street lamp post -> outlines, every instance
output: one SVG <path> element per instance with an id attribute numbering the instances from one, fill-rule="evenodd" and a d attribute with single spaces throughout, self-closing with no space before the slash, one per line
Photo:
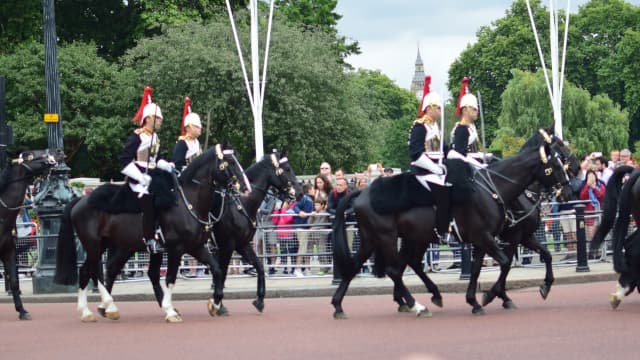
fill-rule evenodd
<path id="1" fill-rule="evenodd" d="M 43 180 L 34 199 L 36 210 L 41 226 L 41 237 L 39 243 L 39 257 L 37 269 L 33 278 L 33 293 L 73 292 L 77 288 L 73 286 L 62 286 L 53 283 L 53 278 L 56 260 L 56 246 L 62 213 L 65 205 L 75 196 L 68 182 L 69 168 L 62 159 L 47 178 Z M 54 0 L 43 0 L 45 63 L 46 103 L 47 113 L 44 118 L 48 128 L 48 147 L 50 151 L 63 150 L 63 139 L 61 117 L 61 105 L 58 74 Z"/>

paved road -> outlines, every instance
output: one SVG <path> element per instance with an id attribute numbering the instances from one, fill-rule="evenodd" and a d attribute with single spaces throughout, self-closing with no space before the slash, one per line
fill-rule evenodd
<path id="1" fill-rule="evenodd" d="M 640 307 L 640 296 L 636 294 L 626 298 L 618 310 L 610 310 L 607 296 L 614 288 L 614 281 L 583 284 L 557 285 L 546 302 L 541 299 L 536 288 L 513 290 L 511 296 L 520 309 L 507 311 L 497 303 L 489 305 L 485 316 L 473 316 L 461 293 L 443 293 L 445 306 L 442 310 L 429 305 L 433 318 L 417 318 L 410 314 L 399 314 L 389 295 L 361 296 L 346 296 L 344 304 L 349 320 L 333 320 L 329 297 L 270 299 L 263 314 L 257 314 L 249 299 L 227 300 L 231 316 L 224 318 L 212 318 L 207 314 L 205 301 L 177 301 L 176 305 L 186 322 L 180 324 L 165 324 L 159 307 L 149 302 L 119 302 L 122 319 L 114 322 L 102 319 L 92 324 L 81 324 L 73 303 L 34 303 L 27 305 L 35 320 L 20 323 L 9 304 L 0 304 L 0 358 L 5 359 L 181 359 L 205 358 L 226 359 L 436 359 L 572 359 L 635 358 Z M 417 295 L 418 300 L 426 304 L 428 296 L 424 293 Z"/>

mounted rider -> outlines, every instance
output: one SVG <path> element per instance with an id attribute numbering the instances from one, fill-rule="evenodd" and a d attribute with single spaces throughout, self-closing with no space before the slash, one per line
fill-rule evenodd
<path id="1" fill-rule="evenodd" d="M 430 91 L 431 76 L 426 75 L 424 84 L 423 95 L 416 119 L 410 131 L 409 142 L 409 153 L 411 160 L 411 171 L 415 174 L 418 181 L 432 193 L 436 207 L 436 234 L 440 240 L 446 239 L 449 227 L 450 211 L 449 189 L 445 181 L 446 170 L 442 164 L 444 146 L 441 132 L 438 125 L 437 120 L 441 118 L 442 104 L 442 97 L 435 92 Z"/>
<path id="2" fill-rule="evenodd" d="M 201 134 L 202 128 L 201 120 L 199 115 L 191 110 L 191 101 L 189 97 L 186 97 L 184 104 L 180 138 L 179 137 L 174 148 L 173 155 L 173 161 L 177 169 L 182 171 L 190 164 L 192 160 L 202 154 L 202 150 L 198 138 Z"/>
<path id="3" fill-rule="evenodd" d="M 486 166 L 473 156 L 478 151 L 478 135 L 474 123 L 478 116 L 478 101 L 476 97 L 469 92 L 468 83 L 468 78 L 464 77 L 462 83 L 456 114 L 461 119 L 455 125 L 452 131 L 451 147 L 447 155 L 447 166 L 448 170 L 447 181 L 453 185 L 454 191 L 452 191 L 452 202 L 459 204 L 467 202 L 473 190 L 473 168 L 482 168 Z"/>
<path id="4" fill-rule="evenodd" d="M 155 236 L 155 231 L 157 219 L 153 201 L 153 197 L 149 190 L 152 180 L 150 171 L 156 168 L 171 172 L 174 168 L 173 164 L 159 158 L 160 140 L 156 132 L 161 128 L 163 119 L 160 107 L 152 101 L 152 87 L 145 87 L 143 97 L 138 111 L 132 121 L 139 126 L 128 138 L 120 158 L 123 169 L 121 173 L 126 176 L 125 180 L 133 192 L 137 194 L 138 201 L 143 213 L 143 240 L 150 253 L 159 253 L 164 251 L 163 246 Z"/>

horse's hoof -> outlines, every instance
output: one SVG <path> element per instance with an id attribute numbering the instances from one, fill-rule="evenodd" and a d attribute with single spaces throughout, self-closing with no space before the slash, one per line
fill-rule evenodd
<path id="1" fill-rule="evenodd" d="M 435 305 L 441 308 L 443 307 L 443 301 L 442 297 L 437 297 L 433 296 L 431 299 L 431 302 Z"/>
<path id="2" fill-rule="evenodd" d="M 183 320 L 180 315 L 176 314 L 176 315 L 169 316 L 165 318 L 165 321 L 168 323 L 182 323 L 183 321 Z"/>
<path id="3" fill-rule="evenodd" d="M 486 314 L 483 308 L 479 306 L 478 307 L 474 307 L 472 310 L 472 314 L 475 315 L 481 316 Z"/>
<path id="4" fill-rule="evenodd" d="M 541 285 L 539 290 L 540 292 L 540 294 L 544 301 L 545 300 L 546 300 L 548 295 L 550 291 L 550 289 L 549 287 L 545 285 Z"/>
<path id="5" fill-rule="evenodd" d="M 97 311 L 101 317 L 106 317 L 106 309 L 104 308 L 99 307 L 98 306 Z"/>
<path id="6" fill-rule="evenodd" d="M 490 303 L 495 299 L 495 294 L 494 296 L 492 292 L 487 292 L 483 294 L 482 301 L 482 306 L 486 306 Z"/>
<path id="7" fill-rule="evenodd" d="M 617 298 L 616 294 L 615 293 L 611 293 L 613 294 L 610 294 L 610 304 L 613 310 L 617 309 L 617 308 L 621 302 L 621 300 Z"/>
<path id="8" fill-rule="evenodd" d="M 261 300 L 259 300 L 257 299 L 252 302 L 253 306 L 261 313 L 263 312 L 264 308 L 264 302 Z"/>
<path id="9" fill-rule="evenodd" d="M 223 305 L 217 310 L 216 315 L 218 316 L 225 317 L 230 315 L 230 313 L 227 308 Z"/>
<path id="10" fill-rule="evenodd" d="M 98 322 L 97 321 L 97 319 L 94 314 L 91 314 L 81 317 L 81 321 L 84 323 Z"/>
<path id="11" fill-rule="evenodd" d="M 397 311 L 401 313 L 406 313 L 411 312 L 410 308 L 405 304 L 399 306 Z"/>
<path id="12" fill-rule="evenodd" d="M 111 320 L 119 320 L 120 318 L 119 310 L 114 312 L 106 312 L 103 316 Z"/>
<path id="13" fill-rule="evenodd" d="M 432 313 L 428 310 L 425 309 L 416 314 L 418 318 L 430 318 L 432 317 Z"/>
<path id="14" fill-rule="evenodd" d="M 337 320 L 346 320 L 347 318 L 346 314 L 343 312 L 334 312 L 333 317 Z"/>
<path id="15" fill-rule="evenodd" d="M 216 315 L 216 313 L 218 310 L 220 308 L 214 305 L 214 301 L 211 299 L 210 299 L 207 304 L 207 306 L 208 312 L 211 317 L 215 317 Z"/>
<path id="16" fill-rule="evenodd" d="M 20 313 L 19 315 L 19 319 L 22 320 L 32 320 L 31 314 L 25 311 L 24 313 Z"/>
<path id="17" fill-rule="evenodd" d="M 504 301 L 502 305 L 503 308 L 508 310 L 517 309 L 517 307 L 513 301 L 509 300 L 508 301 Z"/>

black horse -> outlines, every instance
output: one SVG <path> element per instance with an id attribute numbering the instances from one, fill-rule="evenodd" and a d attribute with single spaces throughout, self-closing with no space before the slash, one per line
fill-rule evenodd
<path id="1" fill-rule="evenodd" d="M 217 219 L 213 225 L 213 243 L 217 246 L 216 250 L 222 273 L 223 288 L 227 275 L 228 267 L 233 251 L 236 251 L 256 269 L 257 275 L 257 299 L 252 303 L 261 313 L 264 308 L 265 286 L 264 267 L 254 251 L 252 242 L 256 229 L 256 217 L 258 209 L 271 186 L 284 196 L 291 194 L 301 194 L 301 190 L 293 170 L 289 164 L 285 150 L 281 153 L 276 152 L 265 156 L 262 160 L 248 168 L 245 173 L 251 184 L 251 191 L 246 195 L 239 197 L 216 193 L 212 207 L 212 218 Z M 208 309 L 211 316 L 225 316 L 229 314 L 227 308 L 222 305 L 215 307 L 209 302 Z M 162 301 L 162 289 L 154 285 L 155 294 L 158 301 Z M 159 263 L 150 264 L 150 272 L 156 273 L 160 265 Z"/>
<path id="2" fill-rule="evenodd" d="M 110 294 L 114 279 L 131 255 L 135 252 L 146 250 L 142 240 L 141 213 L 127 213 L 113 214 L 92 206 L 90 196 L 76 199 L 68 204 L 64 212 L 58 241 L 56 271 L 54 279 L 57 283 L 71 285 L 76 283 L 78 276 L 74 229 L 87 255 L 86 259 L 80 270 L 78 308 L 82 313 L 82 322 L 91 322 L 97 320 L 87 306 L 87 285 L 90 278 L 97 282 L 102 301 L 99 307 L 100 314 L 111 319 L 119 319 L 120 315 Z M 237 184 L 244 175 L 231 150 L 217 145 L 194 160 L 180 176 L 179 186 L 175 186 L 177 195 L 177 204 L 159 213 L 159 222 L 164 238 L 167 251 L 168 266 L 164 294 L 159 302 L 165 313 L 167 322 L 179 322 L 183 320 L 173 307 L 171 297 L 182 255 L 186 252 L 210 267 L 215 286 L 210 306 L 219 308 L 223 294 L 221 270 L 218 262 L 205 247 L 208 229 L 211 224 L 208 217 L 215 191 L 225 190 Z M 106 287 L 102 283 L 97 274 L 101 256 L 108 247 L 118 249 L 108 261 Z M 159 278 L 159 267 L 162 260 L 162 254 L 153 254 L 149 266 L 149 278 Z"/>
<path id="3" fill-rule="evenodd" d="M 354 192 L 343 199 L 336 213 L 333 232 L 334 236 L 334 257 L 342 278 L 342 282 L 333 297 L 332 303 L 335 308 L 334 318 L 345 318 L 341 303 L 350 282 L 366 259 L 375 251 L 374 273 L 379 276 L 386 274 L 391 277 L 398 292 L 408 306 L 420 316 L 430 316 L 430 312 L 413 298 L 402 281 L 402 271 L 405 263 L 412 267 L 433 295 L 432 303 L 442 306 L 442 298 L 437 288 L 423 271 L 421 261 L 427 243 L 436 241 L 433 230 L 435 218 L 433 207 L 427 206 L 412 208 L 406 211 L 384 215 L 377 213 L 371 205 L 369 188 L 359 192 Z M 475 258 L 480 259 L 487 253 L 499 262 L 502 268 L 508 266 L 509 260 L 493 239 L 501 230 L 506 220 L 506 207 L 533 182 L 537 180 L 546 187 L 560 189 L 569 181 L 561 158 L 562 154 L 557 145 L 542 131 L 530 138 L 516 156 L 497 162 L 476 173 L 475 190 L 468 204 L 463 207 L 455 207 L 453 212 L 462 240 L 473 244 L 476 249 Z M 357 196 L 353 204 L 358 222 L 361 244 L 354 260 L 350 255 L 345 239 L 343 215 L 349 201 Z M 467 294 L 467 302 L 473 306 L 473 313 L 482 313 L 482 308 L 475 299 L 476 283 L 470 282 Z M 479 272 L 482 261 L 475 261 L 472 268 Z M 397 248 L 397 237 L 404 239 L 399 254 Z"/>
<path id="4" fill-rule="evenodd" d="M 507 309 L 517 308 L 506 293 L 506 279 L 511 268 L 511 262 L 518 245 L 522 245 L 539 254 L 545 265 L 546 271 L 544 281 L 539 290 L 543 299 L 547 298 L 554 280 L 551 254 L 545 247 L 541 245 L 534 235 L 541 221 L 539 204 L 546 194 L 542 185 L 535 182 L 509 206 L 508 214 L 509 220 L 508 224 L 498 236 L 503 242 L 503 250 L 509 259 L 509 265 L 505 271 L 501 271 L 496 283 L 483 296 L 482 306 L 486 306 L 497 296 L 503 300 L 502 306 Z M 562 154 L 562 160 L 569 175 L 574 177 L 580 170 L 579 161 L 571 151 L 565 146 L 562 140 L 552 135 L 542 135 L 547 142 L 546 136 Z M 398 290 L 394 287 L 394 299 L 399 305 L 399 311 L 408 313 L 409 309 Z M 414 255 L 413 264 L 420 265 L 422 250 L 413 248 L 413 251 L 401 251 L 406 257 Z M 561 193 L 557 200 L 561 201 L 570 199 L 571 191 L 568 186 L 563 188 Z M 424 246 L 425 250 L 427 244 L 419 243 L 419 247 Z"/>
<path id="5" fill-rule="evenodd" d="M 219 259 L 223 274 L 223 284 L 226 279 L 228 267 L 233 251 L 236 251 L 255 268 L 257 275 L 257 297 L 252 303 L 260 313 L 264 310 L 265 284 L 265 276 L 263 263 L 257 257 L 252 242 L 256 229 L 256 218 L 258 210 L 269 189 L 273 188 L 280 196 L 302 196 L 302 191 L 293 169 L 288 162 L 286 150 L 279 154 L 275 153 L 265 156 L 262 160 L 248 168 L 245 172 L 251 184 L 251 192 L 247 195 L 233 201 L 225 203 L 222 216 L 214 226 L 214 233 L 218 246 Z M 218 315 L 228 315 L 227 309 L 223 307 L 218 311 Z M 214 203 L 214 210 L 218 207 Z"/>
<path id="6" fill-rule="evenodd" d="M 608 181 L 605 195 L 602 220 L 595 233 L 590 246 L 591 250 L 596 250 L 600 247 L 609 231 L 614 227 L 614 233 L 612 239 L 614 270 L 620 274 L 616 291 L 610 294 L 610 304 L 614 310 L 618 307 L 624 296 L 629 295 L 636 287 L 640 291 L 640 243 L 640 234 L 637 230 L 627 238 L 631 215 L 637 224 L 640 219 L 640 183 L 638 179 L 640 175 L 640 169 L 635 169 L 630 166 L 622 166 L 615 169 Z"/>
<path id="7" fill-rule="evenodd" d="M 0 173 L 0 254 L 6 274 L 9 278 L 4 280 L 9 282 L 14 304 L 20 320 L 30 320 L 31 316 L 24 308 L 20 295 L 16 258 L 16 218 L 23 207 L 27 186 L 32 182 L 34 177 L 41 175 L 57 164 L 57 160 L 61 160 L 61 153 L 54 157 L 48 150 L 22 151 L 17 158 L 10 161 Z"/>

